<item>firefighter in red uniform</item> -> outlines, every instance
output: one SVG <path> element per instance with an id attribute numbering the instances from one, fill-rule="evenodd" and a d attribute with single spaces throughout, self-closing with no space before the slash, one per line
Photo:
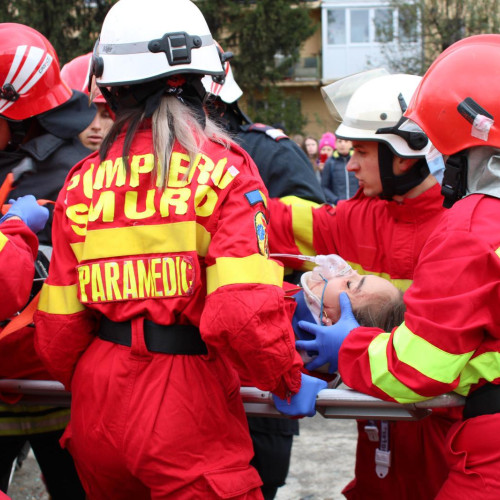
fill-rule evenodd
<path id="1" fill-rule="evenodd" d="M 318 344 L 343 346 L 339 349 L 330 349 L 333 358 L 338 355 L 341 374 L 346 383 L 355 389 L 387 400 L 410 403 L 453 391 L 466 396 L 463 418 L 452 427 L 447 436 L 447 456 L 450 474 L 435 499 L 446 500 L 461 498 L 492 500 L 500 498 L 500 369 L 498 363 L 500 352 L 500 220 L 498 216 L 500 208 L 500 127 L 497 121 L 500 114 L 500 106 L 496 91 L 500 73 L 500 35 L 478 35 L 458 41 L 441 54 L 427 71 L 405 115 L 410 121 L 401 125 L 403 133 L 419 127 L 427 134 L 439 151 L 448 157 L 443 182 L 443 193 L 449 208 L 422 250 L 412 284 L 405 296 L 407 309 L 404 322 L 390 332 L 368 328 L 358 328 L 349 316 L 349 302 L 344 303 L 345 311 L 339 322 L 328 330 L 316 331 Z"/>
<path id="2" fill-rule="evenodd" d="M 100 150 L 72 169 L 56 204 L 54 223 L 54 254 L 36 315 L 38 351 L 50 371 L 72 391 L 72 414 L 62 443 L 71 451 L 89 499 L 261 499 L 259 473 L 250 465 L 252 446 L 241 398 L 238 372 L 258 387 L 273 391 L 277 405 L 289 406 L 296 414 L 314 414 L 315 396 L 327 383 L 301 373 L 302 362 L 294 347 L 293 333 L 285 308 L 281 266 L 267 257 L 267 193 L 251 159 L 206 117 L 202 105 L 206 93 L 200 79 L 203 74 L 223 75 L 221 60 L 205 20 L 196 5 L 188 0 L 172 3 L 161 0 L 119 0 L 107 14 L 93 57 L 92 72 L 100 89 L 116 113 L 116 121 Z"/>
<path id="3" fill-rule="evenodd" d="M 280 225 L 271 224 L 270 239 L 270 252 L 311 255 L 336 253 L 344 258 L 354 269 L 363 274 L 376 274 L 391 280 L 400 290 L 405 291 L 411 284 L 418 258 L 423 246 L 445 210 L 439 184 L 430 173 L 426 158 L 432 150 L 425 135 L 420 131 L 402 134 L 395 128 L 420 81 L 420 77 L 408 75 L 388 75 L 378 69 L 343 79 L 325 88 L 326 100 L 343 121 L 336 131 L 336 136 L 353 141 L 354 151 L 347 168 L 355 173 L 361 188 L 352 199 L 338 202 L 336 207 L 326 205 L 316 208 L 295 205 L 287 206 L 273 198 L 270 206 L 273 219 L 280 220 Z M 444 453 L 444 436 L 459 415 L 459 410 L 435 410 L 431 417 L 417 422 L 393 422 L 359 421 L 355 479 L 342 491 L 348 499 L 431 499 L 437 493 L 448 473 Z M 312 369 L 323 364 L 318 361 L 305 366 Z M 285 262 L 291 266 L 298 264 L 290 259 Z M 345 88 L 351 89 L 351 94 L 346 97 Z"/>
<path id="4" fill-rule="evenodd" d="M 38 248 L 38 242 L 35 233 L 44 227 L 49 215 L 48 209 L 37 204 L 35 199 L 31 194 L 20 198 L 13 203 L 8 211 L 0 220 L 0 259 L 2 298 L 1 303 L 0 320 L 6 320 L 21 309 L 28 301 L 35 271 L 34 264 Z"/>

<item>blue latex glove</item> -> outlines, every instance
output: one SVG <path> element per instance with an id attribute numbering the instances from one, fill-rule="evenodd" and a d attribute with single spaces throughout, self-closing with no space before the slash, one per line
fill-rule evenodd
<path id="1" fill-rule="evenodd" d="M 11 206 L 7 213 L 0 219 L 0 224 L 11 217 L 16 216 L 23 220 L 23 221 L 32 231 L 36 233 L 43 229 L 49 217 L 49 210 L 45 207 L 38 205 L 36 198 L 32 195 L 27 195 L 20 197 L 16 200 L 11 199 L 9 202 Z"/>
<path id="2" fill-rule="evenodd" d="M 299 340 L 295 342 L 298 349 L 303 349 L 309 352 L 314 351 L 319 353 L 314 360 L 305 365 L 307 369 L 312 371 L 329 362 L 329 367 L 328 372 L 331 374 L 338 370 L 338 354 L 343 341 L 348 334 L 355 328 L 360 326 L 354 317 L 348 295 L 344 291 L 339 296 L 341 314 L 340 318 L 334 325 L 328 326 L 323 326 L 304 321 L 299 321 L 298 325 L 299 327 L 315 336 L 315 340 Z"/>
<path id="3" fill-rule="evenodd" d="M 316 401 L 316 397 L 320 390 L 327 388 L 327 382 L 321 379 L 301 373 L 301 386 L 299 392 L 291 397 L 290 403 L 285 399 L 284 400 L 273 394 L 273 399 L 276 407 L 281 413 L 292 416 L 314 416 L 316 412 L 315 405 Z"/>

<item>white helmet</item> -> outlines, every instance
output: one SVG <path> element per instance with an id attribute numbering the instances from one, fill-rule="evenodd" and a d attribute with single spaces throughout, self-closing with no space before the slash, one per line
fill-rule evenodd
<path id="1" fill-rule="evenodd" d="M 96 77 L 96 83 L 100 86 L 116 86 L 146 82 L 170 75 L 192 73 L 203 75 L 225 75 L 218 52 L 207 24 L 201 12 L 195 4 L 189 0 L 119 0 L 109 11 L 103 23 L 99 39 L 93 54 L 92 72 Z"/>
<path id="2" fill-rule="evenodd" d="M 401 157 L 417 158 L 425 156 L 432 145 L 421 130 L 405 131 L 399 128 L 403 119 L 403 114 L 422 78 L 418 76 L 403 74 L 389 74 L 384 70 L 373 70 L 348 77 L 321 89 L 324 98 L 330 110 L 336 114 L 340 115 L 342 122 L 336 130 L 336 135 L 341 138 L 351 140 L 361 140 L 382 142 L 388 145 L 395 154 Z"/>
<path id="3" fill-rule="evenodd" d="M 222 48 L 218 42 L 215 42 L 219 51 L 225 74 L 223 77 L 218 76 L 206 75 L 202 80 L 205 89 L 208 93 L 220 98 L 224 103 L 231 104 L 238 100 L 243 94 L 243 92 L 236 82 L 229 61 L 233 54 L 230 52 L 224 52 Z"/>

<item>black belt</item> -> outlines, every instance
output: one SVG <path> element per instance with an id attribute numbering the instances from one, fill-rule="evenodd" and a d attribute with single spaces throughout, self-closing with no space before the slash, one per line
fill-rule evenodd
<path id="1" fill-rule="evenodd" d="M 463 414 L 464 419 L 472 418 L 483 415 L 500 413 L 500 385 L 486 383 L 486 384 L 477 389 L 466 397 L 466 399 Z"/>
<path id="2" fill-rule="evenodd" d="M 152 352 L 171 354 L 194 355 L 200 355 L 208 353 L 207 347 L 200 335 L 199 329 L 192 325 L 160 325 L 146 319 L 144 321 L 144 338 L 147 349 Z M 110 320 L 102 315 L 98 335 L 103 340 L 130 347 L 132 335 L 130 321 L 120 322 L 115 322 Z"/>

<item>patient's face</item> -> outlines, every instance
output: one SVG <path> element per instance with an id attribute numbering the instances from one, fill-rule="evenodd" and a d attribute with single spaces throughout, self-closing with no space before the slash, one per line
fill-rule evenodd
<path id="1" fill-rule="evenodd" d="M 381 299 L 385 302 L 387 300 L 397 300 L 399 293 L 397 288 L 389 281 L 378 276 L 370 275 L 361 275 L 352 270 L 345 276 L 330 277 L 325 289 L 325 281 L 321 280 L 316 272 L 310 274 L 307 284 L 313 294 L 321 300 L 324 289 L 323 302 L 323 324 L 328 325 L 334 324 L 340 317 L 340 313 L 339 296 L 341 292 L 346 292 L 349 297 L 354 312 L 361 307 L 373 304 L 374 308 L 379 306 Z"/>

